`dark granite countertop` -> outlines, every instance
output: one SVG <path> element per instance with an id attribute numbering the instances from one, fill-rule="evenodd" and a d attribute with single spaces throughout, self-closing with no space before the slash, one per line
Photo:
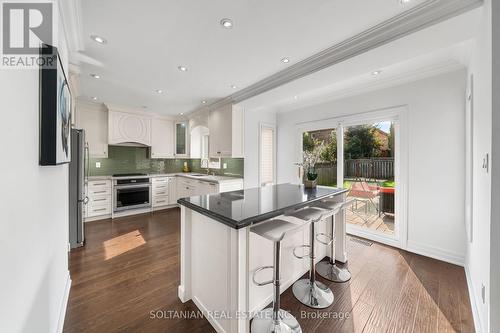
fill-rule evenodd
<path id="1" fill-rule="evenodd" d="M 306 188 L 302 185 L 286 184 L 279 184 L 264 187 L 247 189 L 236 191 L 183 198 L 177 200 L 179 204 L 191 209 L 236 229 L 246 227 L 254 223 L 263 221 L 283 214 L 292 210 L 306 206 L 311 202 L 341 194 L 348 191 L 344 189 L 322 186 L 312 189 Z"/>

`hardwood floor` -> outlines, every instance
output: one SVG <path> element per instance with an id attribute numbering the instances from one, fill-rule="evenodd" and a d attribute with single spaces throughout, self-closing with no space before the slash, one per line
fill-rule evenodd
<path id="1" fill-rule="evenodd" d="M 185 319 L 176 317 L 171 310 L 185 311 L 189 314 L 197 314 L 197 307 L 190 301 L 183 305 L 177 297 L 177 288 L 179 281 L 179 260 L 180 216 L 178 208 L 155 213 L 124 218 L 86 223 L 86 247 L 70 252 L 70 267 L 72 284 L 64 328 L 65 332 L 214 332 L 205 318 Z M 295 301 L 290 288 L 282 294 L 282 307 L 296 316 L 305 332 L 474 332 L 474 327 L 463 268 L 375 243 L 371 247 L 349 240 L 349 267 L 353 277 L 348 283 L 340 284 L 328 282 L 318 277 L 323 282 L 328 284 L 335 294 L 335 302 L 330 308 L 320 311 L 312 310 Z M 170 317 L 169 319 L 151 318 L 151 311 Z"/>

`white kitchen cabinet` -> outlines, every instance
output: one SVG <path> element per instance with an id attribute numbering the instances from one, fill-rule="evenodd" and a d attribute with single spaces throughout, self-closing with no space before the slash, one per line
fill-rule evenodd
<path id="1" fill-rule="evenodd" d="M 189 156 L 189 149 L 188 151 L 189 145 L 188 147 L 189 142 L 188 141 L 189 125 L 187 121 L 180 122 L 175 122 L 175 156 L 180 157 L 185 157 Z"/>
<path id="2" fill-rule="evenodd" d="M 85 220 L 94 220 L 102 218 L 106 218 L 110 216 L 112 212 L 112 189 L 111 180 L 94 180 L 88 181 L 86 195 L 88 199 L 87 203 L 85 206 Z"/>
<path id="3" fill-rule="evenodd" d="M 243 108 L 229 104 L 210 111 L 209 116 L 209 131 L 210 135 L 209 146 L 209 153 L 211 157 L 234 157 L 232 158 L 244 157 L 243 124 Z"/>
<path id="4" fill-rule="evenodd" d="M 76 105 L 77 111 L 76 127 L 85 130 L 85 140 L 88 146 L 88 151 L 91 158 L 108 158 L 108 110 L 101 104 L 89 104 L 84 102 L 78 101 Z"/>
<path id="5" fill-rule="evenodd" d="M 170 204 L 169 195 L 169 183 L 170 177 L 153 177 L 152 180 L 152 206 L 153 210 L 156 210 L 164 208 Z"/>
<path id="6" fill-rule="evenodd" d="M 172 120 L 168 120 L 159 118 L 153 118 L 152 124 L 151 147 L 151 158 L 169 158 L 174 157 L 174 123 Z"/>
<path id="7" fill-rule="evenodd" d="M 152 117 L 151 116 L 128 112 L 116 111 L 110 108 L 108 112 L 108 123 L 109 129 L 108 142 L 110 145 L 123 144 L 140 144 L 148 146 L 151 146 Z"/>

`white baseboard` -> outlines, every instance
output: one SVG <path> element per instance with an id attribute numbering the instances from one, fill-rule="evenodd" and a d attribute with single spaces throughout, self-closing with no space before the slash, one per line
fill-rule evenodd
<path id="1" fill-rule="evenodd" d="M 226 332 L 222 326 L 220 325 L 219 321 L 214 318 L 213 317 L 208 310 L 204 304 L 195 296 L 192 299 L 192 300 L 198 308 L 203 314 L 205 318 L 209 321 L 213 328 L 219 333 L 224 333 Z"/>
<path id="2" fill-rule="evenodd" d="M 483 332 L 482 327 L 481 318 L 479 314 L 479 308 L 476 300 L 477 300 L 475 291 L 470 274 L 469 268 L 467 264 L 464 267 L 465 271 L 470 300 L 474 323 L 475 331 L 479 333 Z"/>
<path id="3" fill-rule="evenodd" d="M 185 289 L 183 285 L 179 285 L 178 288 L 178 296 L 182 303 L 188 302 L 187 301 L 191 298 L 188 298 L 185 292 Z"/>
<path id="4" fill-rule="evenodd" d="M 60 310 L 57 328 L 57 333 L 62 333 L 63 331 L 65 318 L 69 296 L 72 280 L 71 280 L 69 271 L 68 270 L 66 283 L 62 301 L 61 302 Z"/>
<path id="5" fill-rule="evenodd" d="M 414 253 L 433 258 L 439 260 L 458 265 L 463 267 L 465 264 L 465 258 L 463 255 L 455 253 L 439 248 L 431 246 L 417 242 L 408 240 L 408 244 L 406 250 Z"/>

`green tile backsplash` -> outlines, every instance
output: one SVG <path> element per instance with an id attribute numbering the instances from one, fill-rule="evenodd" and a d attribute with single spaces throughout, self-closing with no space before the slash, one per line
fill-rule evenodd
<path id="1" fill-rule="evenodd" d="M 143 147 L 108 146 L 108 158 L 90 158 L 90 167 L 89 176 L 103 176 L 121 173 L 171 173 L 182 172 L 183 163 L 187 162 L 192 172 L 207 172 L 200 167 L 201 159 L 150 159 L 149 148 Z M 244 158 L 230 158 L 228 159 L 222 159 L 222 163 L 227 163 L 227 169 L 213 170 L 219 175 L 230 175 L 243 177 L 244 171 Z M 96 162 L 101 162 L 101 168 L 96 168 Z"/>

